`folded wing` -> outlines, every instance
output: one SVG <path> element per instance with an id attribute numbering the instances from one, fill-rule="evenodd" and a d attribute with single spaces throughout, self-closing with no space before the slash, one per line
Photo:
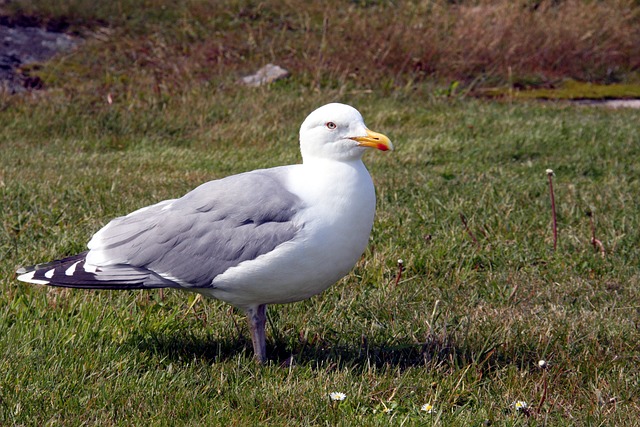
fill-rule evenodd
<path id="1" fill-rule="evenodd" d="M 283 167 L 266 170 L 254 171 L 205 183 L 179 199 L 164 201 L 113 220 L 94 235 L 88 245 L 89 251 L 69 258 L 18 270 L 19 279 L 28 282 L 70 287 L 120 289 L 159 287 L 188 287 L 197 288 L 210 287 L 213 279 L 227 269 L 270 252 L 281 244 L 294 239 L 302 225 L 294 222 L 295 215 L 303 207 L 300 199 L 282 185 Z"/>

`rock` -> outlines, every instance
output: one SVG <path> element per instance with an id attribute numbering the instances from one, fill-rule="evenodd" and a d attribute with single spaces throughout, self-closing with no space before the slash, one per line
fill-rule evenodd
<path id="1" fill-rule="evenodd" d="M 0 86 L 11 93 L 23 91 L 25 88 L 34 89 L 42 88 L 42 83 L 39 78 L 22 75 L 18 70 L 21 65 L 46 61 L 59 52 L 68 51 L 76 47 L 82 40 L 63 33 L 49 31 L 36 27 L 27 27 L 0 25 Z"/>
<path id="2" fill-rule="evenodd" d="M 613 100 L 608 100 L 604 103 L 607 107 L 616 109 L 619 108 L 631 108 L 640 109 L 640 99 L 620 99 L 616 100 L 612 99 Z"/>
<path id="3" fill-rule="evenodd" d="M 640 99 L 596 99 L 594 100 L 579 100 L 573 102 L 579 105 L 598 106 L 606 107 L 614 109 L 623 108 L 627 108 L 640 109 Z"/>
<path id="4" fill-rule="evenodd" d="M 255 74 L 243 77 L 242 77 L 240 81 L 247 86 L 256 87 L 271 83 L 284 78 L 288 77 L 290 75 L 289 71 L 278 66 L 270 63 L 263 67 L 258 70 Z"/>

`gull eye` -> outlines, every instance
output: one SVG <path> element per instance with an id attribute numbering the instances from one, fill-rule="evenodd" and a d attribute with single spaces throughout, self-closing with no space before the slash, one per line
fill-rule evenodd
<path id="1" fill-rule="evenodd" d="M 327 122 L 326 125 L 327 128 L 331 130 L 336 129 L 337 125 L 333 122 Z"/>

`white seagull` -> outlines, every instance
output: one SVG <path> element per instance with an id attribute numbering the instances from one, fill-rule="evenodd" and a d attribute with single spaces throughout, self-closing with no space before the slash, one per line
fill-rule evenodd
<path id="1" fill-rule="evenodd" d="M 265 342 L 266 305 L 301 301 L 322 292 L 349 272 L 360 258 L 367 245 L 374 218 L 376 199 L 372 180 L 361 158 L 368 147 L 384 151 L 394 149 L 389 138 L 367 128 L 360 113 L 351 106 L 333 103 L 318 108 L 307 117 L 300 127 L 300 149 L 304 163 L 248 172 L 205 183 L 180 198 L 160 202 L 111 221 L 94 235 L 88 244 L 88 251 L 61 260 L 19 269 L 18 279 L 25 282 L 65 287 L 95 289 L 135 289 L 168 287 L 191 291 L 222 300 L 244 310 L 247 315 L 256 359 L 262 363 L 267 360 Z"/>

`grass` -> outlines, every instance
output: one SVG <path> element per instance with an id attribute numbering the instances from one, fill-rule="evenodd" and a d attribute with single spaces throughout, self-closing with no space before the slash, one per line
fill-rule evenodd
<path id="1" fill-rule="evenodd" d="M 231 84 L 242 68 L 258 64 L 266 52 L 258 49 L 242 63 L 215 66 L 208 78 L 193 71 L 203 66 L 187 54 L 183 62 L 147 61 L 180 45 L 191 46 L 167 17 L 138 19 L 142 11 L 123 3 L 130 21 L 114 19 L 109 40 L 89 42 L 79 51 L 39 68 L 51 90 L 27 96 L 0 99 L 0 425 L 481 425 L 488 420 L 495 425 L 636 425 L 640 408 L 639 311 L 640 216 L 636 200 L 640 190 L 638 112 L 554 104 L 495 102 L 445 94 L 428 82 L 399 87 L 365 79 L 334 85 L 310 70 L 266 88 L 248 89 Z M 79 252 L 93 233 L 113 217 L 166 198 L 177 197 L 202 182 L 251 169 L 298 162 L 297 127 L 310 110 L 334 99 L 359 107 L 370 127 L 391 136 L 397 152 L 367 154 L 366 162 L 377 185 L 378 211 L 369 249 L 352 273 L 322 295 L 300 303 L 270 307 L 267 345 L 271 360 L 267 366 L 255 366 L 243 315 L 220 303 L 177 292 L 87 292 L 31 286 L 14 280 L 15 268 Z M 555 252 L 546 171 L 553 168 L 559 245 Z M 104 23 L 106 18 L 79 1 L 64 13 Z M 593 246 L 589 212 L 594 217 L 597 237 L 607 251 L 604 257 Z M 348 396 L 341 404 L 328 399 L 333 390 Z M 406 268 L 396 286 L 397 260 L 402 259 Z M 519 413 L 511 405 L 521 399 L 530 409 Z M 270 11 L 248 3 L 240 6 L 269 15 Z M 425 402 L 435 405 L 432 415 L 419 410 Z M 186 13 L 178 4 L 167 15 Z M 248 28 L 232 19 L 224 25 Z"/>

